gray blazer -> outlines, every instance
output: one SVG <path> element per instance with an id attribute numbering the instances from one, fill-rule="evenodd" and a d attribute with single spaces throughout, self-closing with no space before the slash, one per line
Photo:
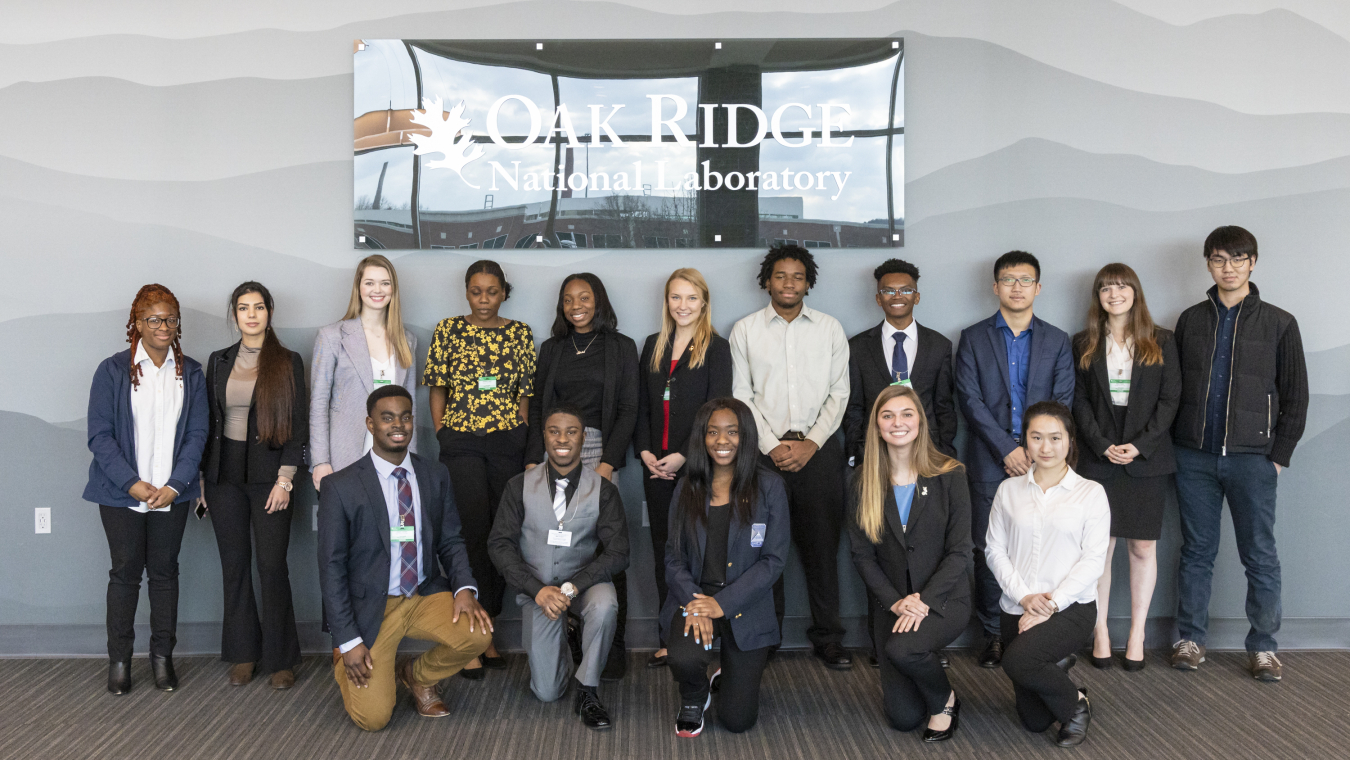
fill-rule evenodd
<path id="1" fill-rule="evenodd" d="M 361 458 L 365 435 L 366 403 L 374 382 L 368 348 L 359 317 L 333 323 L 320 328 L 316 339 L 311 366 L 310 427 L 309 451 L 312 467 L 327 463 L 337 472 Z M 414 361 L 414 367 L 404 368 L 395 363 L 395 381 L 416 397 L 417 375 L 415 371 L 416 337 L 405 328 L 405 333 Z M 415 435 L 409 449 L 416 453 Z"/>

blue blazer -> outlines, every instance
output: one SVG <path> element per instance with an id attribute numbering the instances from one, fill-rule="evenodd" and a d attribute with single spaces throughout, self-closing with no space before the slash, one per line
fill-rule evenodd
<path id="1" fill-rule="evenodd" d="M 89 478 L 82 497 L 86 501 L 113 507 L 134 507 L 140 503 L 127 492 L 140 479 L 135 448 L 135 427 L 132 413 L 130 367 L 132 354 L 130 348 L 104 360 L 96 370 L 91 386 L 87 417 L 88 447 L 93 455 L 89 470 Z M 199 468 L 208 435 L 209 417 L 205 379 L 201 364 L 183 355 L 184 398 L 175 433 L 172 471 L 167 484 L 180 493 L 174 502 L 184 502 L 200 496 Z"/>
<path id="2" fill-rule="evenodd" d="M 373 646 L 382 624 L 390 580 L 391 547 L 388 509 L 375 465 L 368 454 L 348 466 L 326 477 L 319 493 L 318 552 L 319 577 L 327 620 L 335 647 L 359 637 L 368 648 Z M 423 596 L 476 586 L 469 562 L 448 471 L 445 464 L 410 454 L 420 493 L 421 561 L 425 577 L 417 592 Z"/>
<path id="3" fill-rule="evenodd" d="M 980 482 L 998 482 L 1006 478 L 1002 460 L 1018 446 L 1012 435 L 1010 382 L 1006 345 L 995 315 L 962 330 L 956 356 L 956 383 L 960 406 L 969 427 L 965 464 L 972 480 Z M 1024 403 L 1027 408 L 1040 401 L 1057 400 L 1072 410 L 1075 382 L 1071 341 L 1065 332 L 1033 316 L 1030 361 Z"/>
<path id="4" fill-rule="evenodd" d="M 776 474 L 761 467 L 759 474 L 759 494 L 752 511 L 751 524 L 765 524 L 765 535 L 762 547 L 751 547 L 751 525 L 742 524 L 732 511 L 729 527 L 727 585 L 715 596 L 731 626 L 739 649 L 748 650 L 780 644 L 781 636 L 771 590 L 783 571 L 790 543 L 790 529 L 787 494 L 784 481 Z M 683 478 L 676 484 L 669 512 L 669 536 L 666 552 L 666 579 L 669 591 L 661 613 L 662 634 L 666 639 L 677 634 L 674 623 L 677 613 L 701 590 L 701 579 L 707 535 L 705 524 L 700 524 L 691 529 L 679 523 L 678 504 L 685 482 Z"/>

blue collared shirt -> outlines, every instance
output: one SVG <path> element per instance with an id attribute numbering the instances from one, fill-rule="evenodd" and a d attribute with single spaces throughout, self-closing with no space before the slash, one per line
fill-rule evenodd
<path id="1" fill-rule="evenodd" d="M 1027 329 L 1015 336 L 1000 311 L 995 315 L 997 328 L 999 327 L 1004 340 L 1008 363 L 1008 376 L 1010 381 L 1011 415 L 1011 435 L 1020 442 L 1022 434 L 1022 420 L 1028 375 L 1033 323 L 1029 323 Z"/>
<path id="2" fill-rule="evenodd" d="M 1202 449 L 1212 454 L 1223 454 L 1226 426 L 1236 324 L 1241 303 L 1227 308 L 1215 297 L 1210 297 L 1218 313 L 1218 327 L 1210 372 L 1210 382 L 1207 396 L 1206 419 Z"/>

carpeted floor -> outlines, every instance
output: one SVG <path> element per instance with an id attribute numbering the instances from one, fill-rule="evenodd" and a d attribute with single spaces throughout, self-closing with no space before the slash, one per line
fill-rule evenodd
<path id="1" fill-rule="evenodd" d="M 960 729 L 952 742 L 923 746 L 918 735 L 892 731 L 881 716 L 878 674 L 860 660 L 849 672 L 831 672 L 805 652 L 784 652 L 766 671 L 759 724 L 746 734 L 732 735 L 711 724 L 699 739 L 677 739 L 672 731 L 678 696 L 667 669 L 645 669 L 645 654 L 631 652 L 628 678 L 599 690 L 616 723 L 612 732 L 591 733 L 570 713 L 571 695 L 553 704 L 540 704 L 528 690 L 525 657 L 511 654 L 509 671 L 490 672 L 484 682 L 450 678 L 443 691 L 453 716 L 435 721 L 417 716 L 405 692 L 387 729 L 366 735 L 347 720 L 326 658 L 306 658 L 293 691 L 272 693 L 264 676 L 239 689 L 226 685 L 226 664 L 209 658 L 185 658 L 176 663 L 182 687 L 169 695 L 154 690 L 145 658 L 133 662 L 133 693 L 119 698 L 105 693 L 106 662 L 98 659 L 0 660 L 0 758 L 97 758 L 328 759 L 463 758 L 467 760 L 633 758 L 705 758 L 773 760 L 914 757 L 1084 758 L 1148 758 L 1299 760 L 1350 757 L 1350 652 L 1294 652 L 1282 654 L 1286 679 L 1280 684 L 1260 684 L 1248 677 L 1243 653 L 1215 653 L 1197 674 L 1167 669 L 1160 653 L 1150 653 L 1145 672 L 1096 671 L 1083 662 L 1074 671 L 1075 680 L 1090 687 L 1095 717 L 1087 743 L 1073 751 L 1052 745 L 1053 731 L 1033 736 L 1020 728 L 1013 711 L 1011 685 L 1001 672 L 979 669 L 968 651 L 951 651 L 951 679 L 964 704 Z"/>

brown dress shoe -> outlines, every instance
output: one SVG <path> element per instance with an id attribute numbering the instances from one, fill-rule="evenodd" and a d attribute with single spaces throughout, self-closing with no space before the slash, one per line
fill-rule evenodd
<path id="1" fill-rule="evenodd" d="M 445 717 L 450 714 L 438 693 L 436 684 L 428 685 L 420 685 L 413 679 L 412 674 L 413 659 L 407 659 L 398 669 L 398 679 L 411 692 L 416 709 L 421 716 L 434 718 Z"/>
<path id="2" fill-rule="evenodd" d="M 270 685 L 273 690 L 286 690 L 292 688 L 295 684 L 295 677 L 292 670 L 287 669 L 274 672 L 270 678 Z"/>
<path id="3" fill-rule="evenodd" d="M 241 686 L 250 683 L 253 677 L 255 668 L 255 663 L 251 662 L 233 664 L 228 672 L 228 681 L 231 686 Z"/>

